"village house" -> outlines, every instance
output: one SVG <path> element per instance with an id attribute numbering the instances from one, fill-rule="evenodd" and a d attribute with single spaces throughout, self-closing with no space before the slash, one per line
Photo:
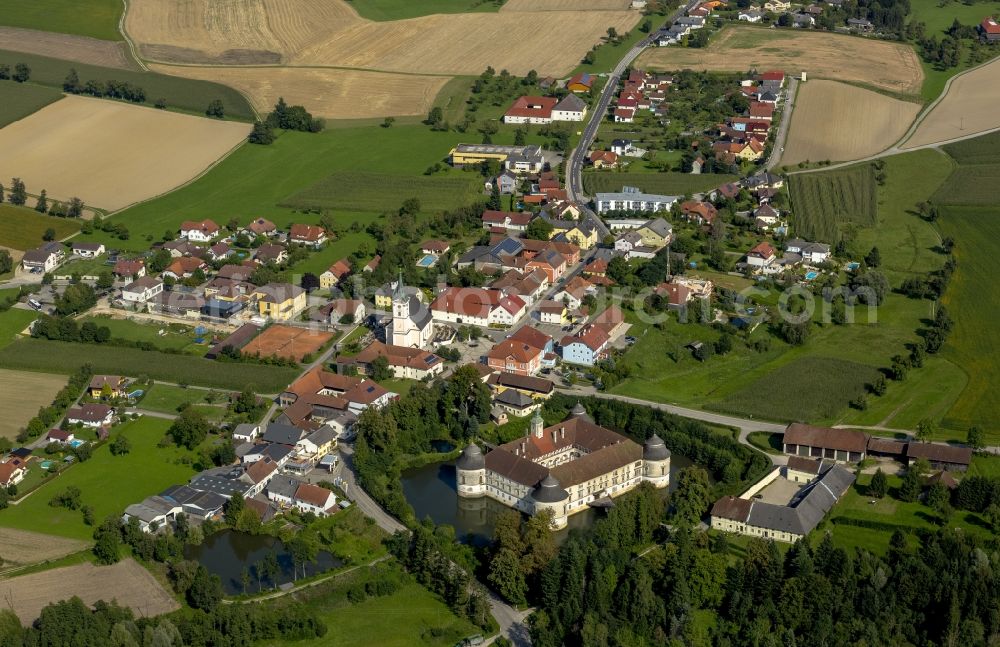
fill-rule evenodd
<path id="1" fill-rule="evenodd" d="M 656 218 L 648 221 L 638 228 L 636 231 L 640 236 L 642 241 L 642 245 L 659 249 L 666 246 L 672 239 L 672 227 L 664 218 Z"/>
<path id="2" fill-rule="evenodd" d="M 551 284 L 547 274 L 539 268 L 528 271 L 510 270 L 489 284 L 490 288 L 502 290 L 507 294 L 515 294 L 521 297 L 529 307 L 533 304 Z"/>
<path id="3" fill-rule="evenodd" d="M 75 435 L 73 432 L 60 429 L 50 429 L 46 435 L 45 440 L 50 443 L 55 443 L 65 445 L 70 443 L 75 439 Z"/>
<path id="4" fill-rule="evenodd" d="M 88 391 L 91 397 L 96 398 L 108 397 L 112 398 L 125 397 L 128 380 L 126 377 L 115 375 L 94 375 L 91 379 L 88 387 Z"/>
<path id="5" fill-rule="evenodd" d="M 980 34 L 981 40 L 988 43 L 1000 42 L 1000 24 L 996 19 L 990 16 L 983 19 L 979 25 L 978 29 Z"/>
<path id="6" fill-rule="evenodd" d="M 486 182 L 486 189 L 491 191 L 494 186 L 501 195 L 509 195 L 513 194 L 517 191 L 518 183 L 518 177 L 512 172 L 505 170 L 494 178 L 491 182 Z"/>
<path id="7" fill-rule="evenodd" d="M 450 163 L 457 168 L 492 161 L 500 162 L 507 169 L 517 174 L 524 173 L 537 173 L 544 169 L 545 162 L 541 147 L 537 145 L 513 146 L 490 144 L 457 144 L 449 153 Z"/>
<path id="8" fill-rule="evenodd" d="M 715 219 L 717 215 L 717 209 L 711 202 L 690 200 L 684 202 L 680 205 L 681 215 L 687 221 L 696 223 L 700 225 L 711 224 Z"/>
<path id="9" fill-rule="evenodd" d="M 21 482 L 25 477 L 27 473 L 27 469 L 24 464 L 16 460 L 9 460 L 0 464 L 0 486 L 8 488 Z"/>
<path id="10" fill-rule="evenodd" d="M 257 248 L 254 252 L 254 259 L 261 264 L 266 265 L 272 264 L 276 265 L 280 265 L 284 263 L 288 260 L 288 251 L 283 245 L 274 243 L 267 243 Z"/>
<path id="11" fill-rule="evenodd" d="M 738 21 L 746 22 L 755 24 L 761 22 L 763 15 L 760 11 L 754 10 L 745 10 L 739 12 L 737 16 Z"/>
<path id="12" fill-rule="evenodd" d="M 567 83 L 566 87 L 570 92 L 581 93 L 590 91 L 592 87 L 596 77 L 589 73 L 578 73 L 571 78 Z"/>
<path id="13" fill-rule="evenodd" d="M 592 366 L 605 357 L 610 337 L 603 326 L 592 324 L 588 324 L 574 335 L 564 337 L 560 344 L 562 358 L 564 362 L 585 366 Z"/>
<path id="14" fill-rule="evenodd" d="M 486 383 L 494 394 L 498 395 L 508 390 L 513 390 L 532 398 L 537 401 L 548 399 L 554 392 L 555 385 L 552 381 L 542 377 L 523 375 L 510 372 L 493 372 L 487 376 Z"/>
<path id="15" fill-rule="evenodd" d="M 73 254 L 81 258 L 96 258 L 105 253 L 105 246 L 101 243 L 77 242 L 72 245 L 72 250 Z"/>
<path id="16" fill-rule="evenodd" d="M 369 407 L 381 408 L 399 396 L 372 380 L 331 373 L 319 366 L 306 373 L 287 388 L 278 398 L 279 405 L 285 407 L 278 419 L 282 423 L 304 428 L 316 429 L 325 424 L 329 426 L 340 416 L 340 412 L 348 412 L 356 416 Z"/>
<path id="17" fill-rule="evenodd" d="M 147 273 L 144 260 L 142 259 L 119 259 L 113 267 L 113 275 L 120 280 L 132 282 L 146 276 Z"/>
<path id="18" fill-rule="evenodd" d="M 829 245 L 805 241 L 801 239 L 791 239 L 786 242 L 786 252 L 800 256 L 803 261 L 816 265 L 826 262 L 830 257 L 830 249 Z"/>
<path id="19" fill-rule="evenodd" d="M 517 99 L 504 115 L 502 121 L 507 124 L 547 124 L 552 122 L 552 112 L 559 99 L 550 97 L 522 96 Z"/>
<path id="20" fill-rule="evenodd" d="M 523 299 L 516 295 L 505 295 L 502 291 L 477 288 L 448 287 L 441 291 L 430 305 L 432 316 L 438 320 L 459 324 L 468 324 L 486 327 L 493 325 L 511 325 L 526 313 L 526 305 Z"/>
<path id="21" fill-rule="evenodd" d="M 209 242 L 219 233 L 220 227 L 213 221 L 209 219 L 201 221 L 186 221 L 181 224 L 180 229 L 180 237 L 192 242 Z"/>
<path id="22" fill-rule="evenodd" d="M 338 368 L 357 367 L 359 375 L 371 375 L 373 362 L 380 357 L 385 358 L 388 366 L 395 378 L 421 380 L 442 374 L 444 367 L 444 360 L 436 354 L 418 348 L 390 345 L 374 340 L 358 354 L 351 356 L 338 356 L 337 361 Z"/>
<path id="23" fill-rule="evenodd" d="M 567 307 L 562 301 L 552 300 L 547 300 L 539 303 L 535 309 L 540 323 L 552 324 L 561 326 L 566 324 L 568 320 L 567 313 Z"/>
<path id="24" fill-rule="evenodd" d="M 614 249 L 617 253 L 625 256 L 626 260 L 632 260 L 638 258 L 650 259 L 655 256 L 657 249 L 653 247 L 644 245 L 642 236 L 638 231 L 632 230 L 619 235 L 614 242 Z"/>
<path id="25" fill-rule="evenodd" d="M 757 270 L 765 270 L 773 265 L 776 258 L 776 253 L 772 246 L 766 242 L 762 242 L 755 246 L 746 254 L 745 261 L 748 266 Z"/>
<path id="26" fill-rule="evenodd" d="M 256 289 L 252 296 L 257 302 L 260 316 L 279 321 L 286 321 L 292 319 L 307 306 L 307 296 L 305 290 L 297 286 L 285 283 L 270 283 Z"/>
<path id="27" fill-rule="evenodd" d="M 121 297 L 123 301 L 130 303 L 139 304 L 145 303 L 154 297 L 162 293 L 164 288 L 164 283 L 161 279 L 153 277 L 143 277 L 134 281 L 122 289 Z"/>
<path id="28" fill-rule="evenodd" d="M 290 226 L 289 237 L 290 243 L 300 244 L 315 249 L 320 248 L 327 240 L 327 234 L 324 228 L 318 225 L 298 224 L 294 224 Z"/>
<path id="29" fill-rule="evenodd" d="M 34 273 L 47 273 L 56 268 L 65 258 L 65 251 L 63 245 L 54 241 L 32 250 L 26 251 L 21 260 L 22 268 L 26 271 Z"/>
<path id="30" fill-rule="evenodd" d="M 320 289 L 330 289 L 338 284 L 351 273 L 351 267 L 348 258 L 342 258 L 334 263 L 319 276 Z"/>
<path id="31" fill-rule="evenodd" d="M 583 121 L 588 109 L 587 103 L 575 95 L 571 93 L 559 101 L 552 109 L 552 121 L 565 122 L 578 122 Z"/>
<path id="32" fill-rule="evenodd" d="M 276 234 L 277 230 L 274 223 L 264 218 L 256 218 L 245 228 L 245 232 L 258 236 L 272 236 Z"/>
<path id="33" fill-rule="evenodd" d="M 189 278 L 199 271 L 204 272 L 208 266 L 202 259 L 195 257 L 182 257 L 174 260 L 164 269 L 161 276 L 172 278 L 178 280 Z"/>
<path id="34" fill-rule="evenodd" d="M 360 323 L 364 318 L 366 314 L 366 308 L 363 301 L 356 299 L 346 299 L 340 298 L 331 301 L 320 308 L 310 316 L 315 321 L 321 321 L 325 323 L 334 324 L 341 323 L 345 321 L 349 323 Z"/>
<path id="35" fill-rule="evenodd" d="M 599 150 L 591 152 L 591 153 L 588 159 L 590 163 L 595 169 L 614 168 L 618 166 L 618 161 L 619 157 L 616 152 Z"/>
<path id="36" fill-rule="evenodd" d="M 205 248 L 194 244 L 185 239 L 179 240 L 169 241 L 162 244 L 160 248 L 169 252 L 172 258 L 178 258 L 186 256 L 202 256 L 205 252 Z"/>
<path id="37" fill-rule="evenodd" d="M 234 252 L 228 244 L 223 242 L 220 242 L 208 248 L 207 253 L 208 259 L 214 262 L 222 260 L 231 256 Z"/>
<path id="38" fill-rule="evenodd" d="M 66 416 L 67 422 L 71 425 L 80 424 L 87 427 L 96 428 L 111 425 L 114 420 L 115 412 L 113 408 L 109 406 L 101 404 L 84 404 L 79 407 L 75 407 L 68 410 Z"/>
<path id="39" fill-rule="evenodd" d="M 527 228 L 527 226 L 534 217 L 532 213 L 520 213 L 491 210 L 485 210 L 482 215 L 483 228 L 492 229 L 497 228 L 508 231 L 519 232 L 524 232 Z"/>

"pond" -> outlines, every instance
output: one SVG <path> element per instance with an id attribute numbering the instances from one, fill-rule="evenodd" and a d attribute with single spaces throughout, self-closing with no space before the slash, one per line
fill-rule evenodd
<path id="1" fill-rule="evenodd" d="M 250 571 L 250 582 L 247 592 L 252 593 L 258 592 L 258 569 L 267 555 L 273 551 L 277 557 L 279 568 L 274 583 L 260 575 L 260 588 L 266 589 L 293 581 L 293 559 L 280 539 L 269 535 L 255 535 L 224 529 L 206 538 L 201 545 L 185 547 L 185 557 L 201 564 L 211 573 L 220 576 L 225 595 L 238 595 L 243 593 L 242 573 L 245 566 Z M 343 562 L 326 551 L 319 551 L 315 562 L 305 565 L 306 578 L 342 566 Z M 301 565 L 297 574 L 302 577 Z"/>
<path id="2" fill-rule="evenodd" d="M 404 472 L 401 479 L 404 495 L 420 521 L 429 516 L 437 525 L 446 524 L 453 526 L 457 537 L 462 541 L 479 546 L 487 544 L 492 538 L 494 522 L 498 514 L 511 509 L 488 497 L 471 498 L 458 498 L 456 486 L 456 472 L 453 462 L 430 464 Z M 587 527 L 605 513 L 597 509 L 589 508 L 569 517 L 567 528 L 557 532 L 557 538 L 565 540 L 571 530 Z M 688 458 L 674 454 L 671 459 L 671 483 L 668 490 L 675 488 L 677 471 L 693 464 Z"/>

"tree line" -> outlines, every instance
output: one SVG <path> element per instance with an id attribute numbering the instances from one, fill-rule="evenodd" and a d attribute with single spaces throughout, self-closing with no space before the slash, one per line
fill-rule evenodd
<path id="1" fill-rule="evenodd" d="M 70 378 L 67 385 L 60 390 L 49 406 L 40 408 L 38 413 L 29 421 L 27 425 L 17 436 L 17 441 L 23 443 L 44 433 L 61 419 L 68 408 L 75 403 L 83 391 L 88 386 L 94 371 L 89 364 L 83 364 Z"/>
<path id="2" fill-rule="evenodd" d="M 127 81 L 119 81 L 111 79 L 106 81 L 101 81 L 90 79 L 85 82 L 81 81 L 75 68 L 70 68 L 63 82 L 63 91 L 70 94 L 118 99 L 136 103 L 144 103 L 146 99 L 146 94 L 144 89 Z"/>
<path id="3" fill-rule="evenodd" d="M 278 101 L 271 112 L 266 115 L 265 119 L 256 121 L 252 130 L 248 137 L 248 141 L 255 144 L 268 145 L 272 144 L 276 136 L 273 130 L 277 129 L 316 133 L 321 132 L 325 127 L 325 120 L 315 117 L 300 105 L 289 106 L 281 96 Z"/>
<path id="4" fill-rule="evenodd" d="M 72 198 L 67 204 L 57 201 L 49 201 L 46 190 L 42 189 L 36 199 L 35 210 L 40 213 L 61 217 L 81 218 L 85 204 L 77 197 Z M 11 204 L 17 206 L 26 206 L 28 196 L 25 183 L 18 176 L 11 179 L 10 189 L 6 194 L 7 201 Z M 4 202 L 5 194 L 4 185 L 0 184 L 0 203 Z"/>

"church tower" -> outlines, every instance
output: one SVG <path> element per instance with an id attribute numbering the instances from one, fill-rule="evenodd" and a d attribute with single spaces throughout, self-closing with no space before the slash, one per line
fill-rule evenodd
<path id="1" fill-rule="evenodd" d="M 404 289 L 402 269 L 400 271 L 398 281 L 392 298 L 393 308 L 394 330 L 399 324 L 404 324 L 410 318 L 410 313 L 409 298 Z M 405 326 L 401 329 L 405 330 Z"/>
<path id="2" fill-rule="evenodd" d="M 544 423 L 539 411 L 536 407 L 533 418 L 531 419 L 530 428 L 532 434 L 537 438 L 542 438 L 543 434 Z"/>

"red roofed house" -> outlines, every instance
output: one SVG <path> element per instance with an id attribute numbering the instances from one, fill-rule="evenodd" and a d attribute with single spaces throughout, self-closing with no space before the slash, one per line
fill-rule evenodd
<path id="1" fill-rule="evenodd" d="M 667 301 L 668 308 L 677 309 L 683 308 L 691 298 L 691 293 L 689 288 L 683 284 L 671 282 L 672 283 L 662 283 L 656 287 L 655 293 Z"/>
<path id="2" fill-rule="evenodd" d="M 551 249 L 540 252 L 525 263 L 525 271 L 530 272 L 537 269 L 544 272 L 550 284 L 554 284 L 565 272 L 567 268 L 566 258 L 561 254 Z"/>
<path id="3" fill-rule="evenodd" d="M 248 225 L 247 230 L 252 233 L 258 235 L 263 235 L 268 236 L 273 235 L 276 231 L 276 227 L 274 223 L 263 218 L 257 218 Z"/>
<path id="4" fill-rule="evenodd" d="M 421 251 L 425 254 L 430 254 L 436 256 L 440 256 L 446 253 L 450 250 L 450 245 L 447 241 L 432 239 L 420 243 Z"/>
<path id="5" fill-rule="evenodd" d="M 527 343 L 513 339 L 507 339 L 495 345 L 487 355 L 487 365 L 493 370 L 523 375 L 534 375 L 539 370 L 544 350 Z"/>
<path id="6" fill-rule="evenodd" d="M 708 202 L 691 200 L 683 202 L 681 205 L 682 216 L 691 222 L 696 222 L 699 224 L 711 224 L 715 219 L 717 215 L 717 210 L 715 206 Z"/>
<path id="7" fill-rule="evenodd" d="M 67 444 L 75 439 L 75 434 L 72 432 L 59 429 L 50 429 L 46 437 L 46 441 L 63 444 Z"/>
<path id="8" fill-rule="evenodd" d="M 182 257 L 172 261 L 163 272 L 163 277 L 171 277 L 177 280 L 191 277 L 197 270 L 203 270 L 208 267 L 202 259 L 194 257 Z"/>
<path id="9" fill-rule="evenodd" d="M 618 155 L 611 151 L 593 151 L 589 157 L 589 161 L 595 169 L 608 168 L 616 167 L 618 163 Z"/>
<path id="10" fill-rule="evenodd" d="M 334 263 L 324 272 L 319 276 L 321 289 L 328 289 L 336 285 L 347 276 L 351 273 L 351 267 L 347 258 L 343 258 Z"/>
<path id="11" fill-rule="evenodd" d="M 608 265 L 607 261 L 599 258 L 591 262 L 584 267 L 582 271 L 585 275 L 592 276 L 603 276 L 606 274 Z"/>
<path id="12" fill-rule="evenodd" d="M 574 76 L 568 81 L 566 86 L 569 91 L 574 92 L 589 92 L 593 85 L 595 79 L 594 75 L 587 73 L 579 73 Z"/>
<path id="13" fill-rule="evenodd" d="M 218 234 L 220 227 L 213 221 L 208 219 L 199 222 L 193 221 L 186 221 L 181 224 L 180 229 L 180 237 L 193 242 L 208 242 Z"/>
<path id="14" fill-rule="evenodd" d="M 616 107 L 613 113 L 613 118 L 616 123 L 632 123 L 634 119 L 636 108 L 632 107 Z"/>
<path id="15" fill-rule="evenodd" d="M 435 319 L 454 323 L 476 325 L 486 327 L 492 325 L 511 325 L 527 312 L 525 301 L 517 295 L 505 295 L 502 291 L 489 289 L 449 287 L 440 292 L 429 307 Z"/>
<path id="16" fill-rule="evenodd" d="M 335 494 L 331 491 L 325 488 L 308 483 L 303 483 L 296 489 L 292 505 L 304 512 L 311 512 L 319 516 L 327 516 L 335 512 L 336 500 Z"/>
<path id="17" fill-rule="evenodd" d="M 503 122 L 509 124 L 547 124 L 552 122 L 552 110 L 559 100 L 551 97 L 523 96 L 516 100 L 509 110 L 503 115 Z"/>
<path id="18" fill-rule="evenodd" d="M 140 278 L 146 276 L 145 262 L 141 259 L 123 259 L 117 261 L 114 267 L 113 272 L 115 276 L 131 283 Z"/>
<path id="19" fill-rule="evenodd" d="M 761 242 L 749 251 L 746 256 L 746 262 L 749 266 L 762 269 L 770 266 L 776 260 L 776 253 L 772 246 L 766 242 Z"/>
<path id="20" fill-rule="evenodd" d="M 482 220 L 484 228 L 489 229 L 496 227 L 502 228 L 508 231 L 513 231 L 522 232 L 526 230 L 527 226 L 534 217 L 532 213 L 520 213 L 489 210 L 485 210 L 482 215 Z"/>
<path id="21" fill-rule="evenodd" d="M 9 461 L 4 463 L 0 463 L 0 486 L 7 487 L 14 485 L 20 482 L 24 479 L 27 470 L 21 462 Z"/>
<path id="22" fill-rule="evenodd" d="M 109 425 L 113 422 L 114 416 L 114 409 L 109 406 L 101 404 L 85 404 L 80 407 L 69 409 L 67 413 L 67 422 L 70 424 L 81 424 L 88 427 L 100 427 Z"/>
<path id="23" fill-rule="evenodd" d="M 565 337 L 561 343 L 562 358 L 565 362 L 587 366 L 592 366 L 605 356 L 610 337 L 603 326 L 590 324 L 586 326 L 575 335 Z"/>
<path id="24" fill-rule="evenodd" d="M 774 105 L 767 103 L 756 101 L 750 102 L 749 113 L 750 118 L 769 121 L 772 119 L 774 110 Z"/>
<path id="25" fill-rule="evenodd" d="M 785 75 L 783 71 L 767 71 L 760 75 L 760 81 L 775 81 L 783 83 L 785 79 Z"/>
<path id="26" fill-rule="evenodd" d="M 988 16 L 980 23 L 979 28 L 982 40 L 992 43 L 1000 41 L 1000 24 L 992 16 Z"/>
<path id="27" fill-rule="evenodd" d="M 324 228 L 316 225 L 298 224 L 293 224 L 290 229 L 289 237 L 291 242 L 304 245 L 315 248 L 322 246 L 327 240 L 326 232 Z"/>

